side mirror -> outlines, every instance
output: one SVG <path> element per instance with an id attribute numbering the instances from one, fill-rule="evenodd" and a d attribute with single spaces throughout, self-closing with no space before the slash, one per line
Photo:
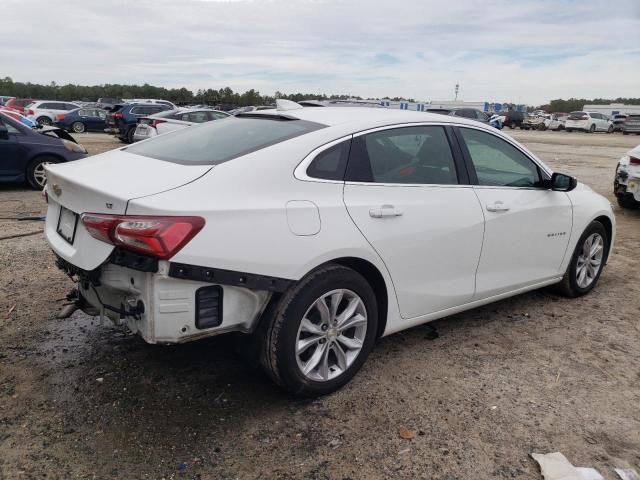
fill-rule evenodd
<path id="1" fill-rule="evenodd" d="M 0 124 L 0 139 L 4 140 L 8 140 L 9 138 L 8 130 L 6 126 L 2 124 Z"/>
<path id="2" fill-rule="evenodd" d="M 560 173 L 553 173 L 550 181 L 551 189 L 555 191 L 559 191 L 568 192 L 576 188 L 577 184 L 577 180 L 576 177 Z"/>

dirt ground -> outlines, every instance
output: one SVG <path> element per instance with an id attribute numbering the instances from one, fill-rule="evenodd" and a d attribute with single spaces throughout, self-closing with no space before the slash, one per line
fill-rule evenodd
<path id="1" fill-rule="evenodd" d="M 529 453 L 560 451 L 575 465 L 594 466 L 609 480 L 614 480 L 613 467 L 640 467 L 640 211 L 623 211 L 616 206 L 618 242 L 596 289 L 586 297 L 570 300 L 540 290 L 434 322 L 438 337 L 425 325 L 382 339 L 354 381 L 337 393 L 314 401 L 296 401 L 277 389 L 261 372 L 246 365 L 224 337 L 171 347 L 147 345 L 137 337 L 78 312 L 68 320 L 54 319 L 72 283 L 56 268 L 42 233 L 0 241 L 0 479 L 40 478 L 333 479 L 540 479 L 539 470 Z M 640 142 L 640 137 L 619 135 L 513 131 L 513 135 L 555 169 L 573 174 L 615 203 L 611 193 L 614 167 L 620 155 Z M 43 214 L 46 208 L 39 193 L 17 186 L 0 186 L 0 236 L 41 231 L 41 221 L 15 221 L 8 217 Z M 99 134 L 78 135 L 93 154 L 120 145 L 110 137 Z M 397 433 L 404 426 L 417 434 L 407 441 Z"/>

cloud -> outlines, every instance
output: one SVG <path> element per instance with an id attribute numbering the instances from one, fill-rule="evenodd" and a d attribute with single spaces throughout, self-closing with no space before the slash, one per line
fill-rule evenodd
<path id="1" fill-rule="evenodd" d="M 34 0 L 2 0 L 4 17 L 13 19 L 0 29 L 0 76 L 8 75 L 19 81 L 89 84 L 112 83 L 151 83 L 168 87 L 257 89 L 264 93 L 301 91 L 323 93 L 349 93 L 364 96 L 402 96 L 425 100 L 452 99 L 454 86 L 459 81 L 461 97 L 468 100 L 507 101 L 536 104 L 560 97 L 602 97 L 639 96 L 640 36 L 637 32 L 640 4 L 633 0 L 618 0 L 613 9 L 610 2 L 552 1 L 503 2 L 462 0 L 447 3 L 421 0 L 370 0 L 366 2 L 350 0 L 102 0 L 99 5 L 81 0 L 67 0 L 64 4 Z"/>

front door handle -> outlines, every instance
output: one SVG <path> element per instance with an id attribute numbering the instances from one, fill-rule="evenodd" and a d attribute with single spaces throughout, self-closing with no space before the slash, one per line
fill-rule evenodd
<path id="1" fill-rule="evenodd" d="M 490 204 L 486 205 L 486 209 L 491 212 L 505 212 L 510 210 L 510 208 L 502 202 L 501 201 L 497 201 L 492 204 Z"/>
<path id="2" fill-rule="evenodd" d="M 402 211 L 392 205 L 384 205 L 370 209 L 369 214 L 373 218 L 395 217 L 403 215 Z"/>

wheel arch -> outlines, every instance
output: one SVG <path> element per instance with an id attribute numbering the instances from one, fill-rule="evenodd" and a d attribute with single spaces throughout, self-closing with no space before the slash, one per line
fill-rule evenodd
<path id="1" fill-rule="evenodd" d="M 25 165 L 25 175 L 27 174 L 29 166 L 33 161 L 39 158 L 44 157 L 52 157 L 56 159 L 60 163 L 64 163 L 68 160 L 61 155 L 57 153 L 47 152 L 38 152 L 28 159 Z"/>
<path id="2" fill-rule="evenodd" d="M 612 245 L 613 237 L 613 222 L 608 216 L 604 215 L 600 215 L 592 220 L 601 223 L 604 227 L 607 235 L 608 245 L 607 251 L 605 253 L 605 263 L 607 262 Z"/>
<path id="3" fill-rule="evenodd" d="M 331 263 L 337 264 L 351 269 L 362 275 L 372 288 L 378 302 L 378 322 L 376 338 L 380 338 L 383 334 L 386 328 L 388 313 L 389 303 L 387 286 L 384 277 L 378 268 L 370 262 L 361 258 L 355 257 L 341 257 L 332 260 L 318 267 Z"/>

